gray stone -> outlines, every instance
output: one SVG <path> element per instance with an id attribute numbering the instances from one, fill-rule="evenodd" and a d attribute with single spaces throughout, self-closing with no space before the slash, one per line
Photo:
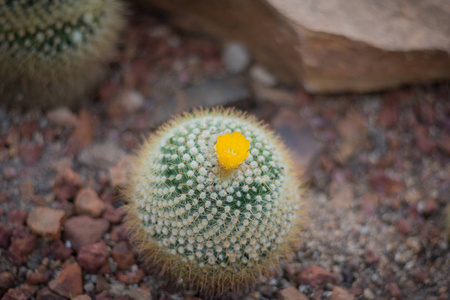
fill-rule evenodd
<path id="1" fill-rule="evenodd" d="M 246 48 L 243 44 L 235 42 L 231 42 L 226 45 L 223 50 L 222 57 L 222 61 L 227 71 L 235 74 L 243 72 L 248 66 L 250 62 L 251 58 Z"/>

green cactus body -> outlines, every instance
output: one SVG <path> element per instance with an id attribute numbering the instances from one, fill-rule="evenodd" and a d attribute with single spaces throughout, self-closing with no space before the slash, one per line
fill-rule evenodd
<path id="1" fill-rule="evenodd" d="M 122 5 L 116 0 L 0 0 L 0 93 L 4 101 L 9 105 L 20 106 L 48 107 L 57 105 L 70 104 L 81 96 L 100 77 L 102 64 L 110 57 L 118 32 L 123 24 L 122 13 Z"/>
<path id="2" fill-rule="evenodd" d="M 283 146 L 273 134 L 252 118 L 233 111 L 212 110 L 199 112 L 179 118 L 159 130 L 143 147 L 138 157 L 138 166 L 131 175 L 132 183 L 128 191 L 130 224 L 135 233 L 135 242 L 147 262 L 172 278 L 181 278 L 187 286 L 210 296 L 218 296 L 244 290 L 275 264 L 278 257 L 286 254 L 299 226 L 300 187 L 292 169 L 292 165 Z M 241 132 L 250 143 L 247 158 L 236 168 L 228 170 L 219 163 L 215 145 L 219 136 L 229 132 Z"/>

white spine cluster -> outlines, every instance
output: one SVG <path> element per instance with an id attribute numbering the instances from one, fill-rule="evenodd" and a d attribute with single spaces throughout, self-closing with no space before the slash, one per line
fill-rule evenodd
<path id="1" fill-rule="evenodd" d="M 211 266 L 219 268 L 256 264 L 285 241 L 285 237 L 297 221 L 299 200 L 298 187 L 290 172 L 291 168 L 283 158 L 283 152 L 273 137 L 258 124 L 243 117 L 210 113 L 204 113 L 192 118 L 188 118 L 172 126 L 141 154 L 142 165 L 137 176 L 132 198 L 136 208 L 136 214 L 147 234 L 147 238 L 154 240 L 167 253 L 177 257 L 186 262 L 190 261 L 202 266 Z M 250 152 L 246 160 L 237 168 L 229 172 L 225 172 L 217 160 L 215 145 L 219 135 L 240 131 L 250 143 Z"/>

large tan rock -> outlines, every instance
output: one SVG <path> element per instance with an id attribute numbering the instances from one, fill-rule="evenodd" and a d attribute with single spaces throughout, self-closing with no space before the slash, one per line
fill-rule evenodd
<path id="1" fill-rule="evenodd" d="M 36 234 L 42 236 L 47 240 L 58 239 L 60 238 L 61 228 L 62 223 L 65 221 L 65 214 L 63 210 L 56 209 L 52 209 L 47 207 L 37 207 L 30 212 L 27 219 L 27 224 L 31 231 Z"/>
<path id="2" fill-rule="evenodd" d="M 191 1 L 187 0 L 133 0 L 149 7 L 165 11 L 173 22 L 185 29 L 204 32 L 224 41 L 237 41 L 245 44 L 256 60 L 277 76 L 279 80 L 285 83 L 302 83 L 308 91 L 324 93 L 350 91 L 359 92 L 372 91 L 394 87 L 402 84 L 428 82 L 450 78 L 450 2 L 446 0 L 401 0 L 397 1 L 357 0 L 220 0 L 213 1 L 203 0 Z"/>

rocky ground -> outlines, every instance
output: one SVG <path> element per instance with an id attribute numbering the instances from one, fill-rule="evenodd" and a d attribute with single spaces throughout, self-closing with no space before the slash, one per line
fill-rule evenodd
<path id="1" fill-rule="evenodd" d="M 256 290 L 244 299 L 450 299 L 450 271 L 449 237 L 442 227 L 443 210 L 448 203 L 450 183 L 450 84 L 443 83 L 431 86 L 411 87 L 370 95 L 312 96 L 300 89 L 290 89 L 279 86 L 274 77 L 252 61 L 248 53 L 238 45 L 220 46 L 207 39 L 178 34 L 170 27 L 148 15 L 135 15 L 121 42 L 107 78 L 101 85 L 96 94 L 74 111 L 64 106 L 48 112 L 25 112 L 0 110 L 0 294 L 5 299 L 199 299 L 191 292 L 178 293 L 162 288 L 164 283 L 143 267 L 128 241 L 123 225 L 123 200 L 118 191 L 125 181 L 130 156 L 159 124 L 174 114 L 200 106 L 226 105 L 238 107 L 269 123 L 285 140 L 304 175 L 308 215 L 298 251 L 283 264 L 282 270 L 274 277 L 262 278 Z"/>

